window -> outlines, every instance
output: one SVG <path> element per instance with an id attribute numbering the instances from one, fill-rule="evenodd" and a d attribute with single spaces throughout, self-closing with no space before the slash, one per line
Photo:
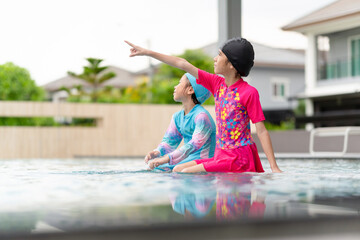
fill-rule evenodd
<path id="1" fill-rule="evenodd" d="M 351 76 L 360 76 L 360 36 L 356 36 L 351 38 L 350 39 L 350 59 L 351 65 L 350 63 L 351 69 L 350 68 Z"/>
<path id="2" fill-rule="evenodd" d="M 290 81 L 286 78 L 272 78 L 270 82 L 271 82 L 271 91 L 272 91 L 271 95 L 274 100 L 282 101 L 286 101 L 288 96 L 289 82 Z"/>
<path id="3" fill-rule="evenodd" d="M 329 36 L 325 35 L 318 35 L 317 38 L 317 63 L 318 69 L 317 67 L 318 73 L 318 78 L 319 80 L 323 80 L 328 79 L 334 77 L 332 76 L 332 72 L 331 70 L 329 71 L 330 66 L 329 61 L 329 53 L 331 48 L 330 45 L 330 41 Z"/>

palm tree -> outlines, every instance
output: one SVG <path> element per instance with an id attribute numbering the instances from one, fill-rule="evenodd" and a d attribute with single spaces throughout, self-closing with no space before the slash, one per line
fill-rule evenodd
<path id="1" fill-rule="evenodd" d="M 101 67 L 99 66 L 103 59 L 89 58 L 85 59 L 89 62 L 89 65 L 84 67 L 83 73 L 79 74 L 74 73 L 69 71 L 68 73 L 69 75 L 83 80 L 92 85 L 93 89 L 93 91 L 91 95 L 91 99 L 94 103 L 95 102 L 97 101 L 98 93 L 98 89 L 101 84 L 107 81 L 116 76 L 115 72 L 101 73 L 109 67 L 105 66 Z"/>

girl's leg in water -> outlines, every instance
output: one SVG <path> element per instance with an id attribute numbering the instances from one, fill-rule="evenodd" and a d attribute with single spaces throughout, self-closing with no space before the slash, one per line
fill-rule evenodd
<path id="1" fill-rule="evenodd" d="M 173 172 L 180 172 L 184 169 L 189 167 L 197 165 L 198 164 L 194 161 L 191 161 L 189 162 L 177 165 L 173 168 Z"/>
<path id="2" fill-rule="evenodd" d="M 183 169 L 181 172 L 186 173 L 191 173 L 202 172 L 206 172 L 205 168 L 204 168 L 203 164 L 196 164 L 198 165 L 191 166 Z"/>

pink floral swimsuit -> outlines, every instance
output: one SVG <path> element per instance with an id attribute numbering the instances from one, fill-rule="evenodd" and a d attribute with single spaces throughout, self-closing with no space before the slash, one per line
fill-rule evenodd
<path id="1" fill-rule="evenodd" d="M 214 95 L 215 99 L 216 125 L 217 129 L 216 136 L 216 146 L 214 158 L 199 160 L 195 160 L 198 164 L 202 163 L 206 171 L 211 172 L 264 172 L 258 154 L 256 146 L 252 138 L 250 128 L 250 120 L 255 123 L 265 120 L 261 106 L 257 90 L 246 82 L 240 79 L 231 86 L 227 86 L 223 77 L 200 70 L 199 69 L 197 83 L 202 85 L 210 91 Z"/>

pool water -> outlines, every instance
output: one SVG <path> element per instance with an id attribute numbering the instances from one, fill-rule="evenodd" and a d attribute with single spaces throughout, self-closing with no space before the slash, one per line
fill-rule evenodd
<path id="1" fill-rule="evenodd" d="M 278 164 L 284 172 L 280 174 L 271 173 L 267 161 L 263 161 L 265 173 L 248 173 L 236 174 L 212 173 L 192 174 L 170 173 L 148 171 L 142 159 L 71 159 L 45 160 L 0 160 L 0 234 L 22 233 L 63 232 L 87 229 L 104 229 L 118 227 L 160 225 L 192 222 L 196 223 L 238 221 L 258 221 L 282 219 L 311 218 L 319 218 L 329 216 L 359 216 L 360 208 L 360 160 L 291 160 L 278 160 Z"/>

